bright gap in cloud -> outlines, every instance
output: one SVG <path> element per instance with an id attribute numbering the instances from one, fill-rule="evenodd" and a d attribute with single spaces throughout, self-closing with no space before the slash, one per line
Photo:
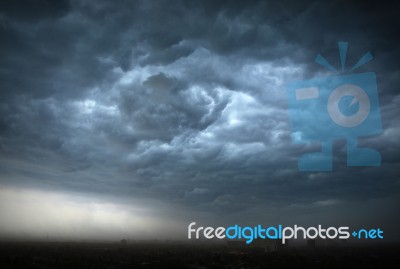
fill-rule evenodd
<path id="1" fill-rule="evenodd" d="M 175 224 L 168 224 L 168 220 L 160 221 L 154 213 L 154 209 L 141 206 L 135 206 L 108 202 L 98 199 L 94 199 L 73 194 L 60 193 L 35 190 L 7 188 L 0 188 L 0 238 L 10 238 L 24 240 L 117 240 L 124 238 L 137 240 L 162 237 L 159 233 L 166 226 L 170 227 Z"/>

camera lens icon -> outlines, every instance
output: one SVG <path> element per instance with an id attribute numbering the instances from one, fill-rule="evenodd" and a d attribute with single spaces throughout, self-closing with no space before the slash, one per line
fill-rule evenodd
<path id="1" fill-rule="evenodd" d="M 338 42 L 341 67 L 341 72 L 318 53 L 315 62 L 334 72 L 338 75 L 317 78 L 289 83 L 287 88 L 292 136 L 293 144 L 320 144 L 321 150 L 303 153 L 298 159 L 298 167 L 300 171 L 332 171 L 333 157 L 332 143 L 335 139 L 347 139 L 347 166 L 381 166 L 381 154 L 374 149 L 360 146 L 358 138 L 381 134 L 383 132 L 380 114 L 376 74 L 372 72 L 350 74 L 355 70 L 373 59 L 372 53 L 366 52 L 352 68 L 345 68 L 348 42 Z"/>
<path id="2" fill-rule="evenodd" d="M 371 105 L 370 100 L 368 96 L 363 89 L 353 84 L 345 84 L 333 90 L 328 99 L 327 109 L 330 117 L 334 122 L 340 126 L 347 128 L 355 127 L 359 125 L 366 120 L 369 114 Z M 339 105 L 342 98 L 348 96 L 352 97 L 352 102 L 348 105 L 351 106 L 358 104 L 358 108 L 357 112 L 352 115 L 345 115 L 341 110 Z"/>

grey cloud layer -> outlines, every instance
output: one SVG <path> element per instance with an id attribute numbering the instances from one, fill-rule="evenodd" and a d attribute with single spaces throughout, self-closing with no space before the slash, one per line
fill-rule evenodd
<path id="1" fill-rule="evenodd" d="M 152 197 L 198 210 L 225 211 L 229 212 L 247 209 L 260 204 L 273 205 L 308 204 L 328 200 L 362 200 L 398 195 L 399 131 L 398 63 L 393 61 L 399 57 L 394 33 L 398 26 L 390 23 L 394 16 L 395 7 L 350 4 L 340 1 L 324 4 L 317 2 L 281 3 L 255 2 L 239 5 L 233 3 L 162 2 L 140 1 L 115 3 L 87 1 L 74 1 L 64 4 L 49 4 L 28 14 L 5 1 L 0 14 L 0 33 L 3 41 L 0 46 L 0 97 L 0 175 L 2 184 L 37 186 L 48 189 L 64 189 L 115 195 Z M 337 42 L 344 39 L 350 42 L 348 63 L 353 63 L 370 48 L 375 56 L 374 62 L 363 68 L 377 72 L 385 131 L 383 135 L 369 140 L 382 154 L 384 163 L 380 169 L 363 168 L 351 169 L 344 166 L 345 153 L 343 143 L 336 146 L 335 172 L 331 174 L 297 173 L 297 157 L 309 147 L 292 147 L 284 86 L 288 81 L 330 74 L 312 62 L 316 54 L 321 53 L 338 66 Z"/>

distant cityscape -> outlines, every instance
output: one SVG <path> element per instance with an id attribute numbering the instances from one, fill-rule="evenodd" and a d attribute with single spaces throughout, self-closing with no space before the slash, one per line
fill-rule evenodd
<path id="1" fill-rule="evenodd" d="M 377 246 L 369 245 L 361 246 L 339 245 L 335 242 L 327 242 L 320 240 L 308 240 L 304 246 L 292 246 L 288 244 L 282 245 L 279 240 L 257 240 L 248 246 L 242 241 L 228 241 L 219 244 L 203 241 L 192 243 L 173 241 L 131 241 L 123 239 L 119 242 L 112 243 L 34 242 L 6 242 L 0 243 L 0 268 L 53 268 L 102 268 L 106 269 L 117 268 L 182 268 L 197 269 L 220 268 L 228 269 L 251 268 L 302 268 L 306 269 L 319 268 L 396 268 L 400 263 L 399 253 L 400 245 L 381 245 Z"/>

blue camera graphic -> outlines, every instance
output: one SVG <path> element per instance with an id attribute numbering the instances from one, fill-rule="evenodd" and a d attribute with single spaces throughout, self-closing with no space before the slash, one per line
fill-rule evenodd
<path id="1" fill-rule="evenodd" d="M 299 159 L 298 165 L 300 171 L 332 171 L 332 140 L 340 138 L 347 138 L 347 166 L 378 166 L 382 163 L 380 153 L 373 149 L 358 147 L 358 137 L 376 135 L 382 133 L 377 86 L 375 72 L 356 74 L 348 74 L 314 79 L 290 83 L 287 87 L 288 101 L 293 143 L 298 144 L 320 143 L 322 151 L 303 154 Z M 339 49 L 343 72 L 344 70 L 348 42 L 339 42 Z M 368 51 L 350 71 L 354 70 L 372 59 L 372 55 Z M 339 72 L 320 55 L 317 55 L 316 62 L 329 69 L 338 73 Z"/>

